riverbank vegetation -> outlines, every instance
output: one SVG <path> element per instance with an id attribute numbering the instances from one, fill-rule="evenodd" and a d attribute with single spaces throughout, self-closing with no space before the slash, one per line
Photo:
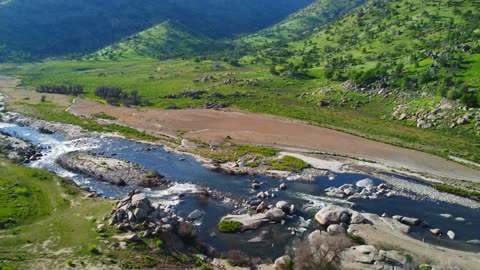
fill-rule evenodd
<path id="1" fill-rule="evenodd" d="M 478 201 L 480 201 L 480 192 L 473 190 L 468 190 L 464 188 L 451 186 L 450 185 L 440 184 L 433 184 L 434 187 L 439 190 L 445 192 L 472 199 Z"/>

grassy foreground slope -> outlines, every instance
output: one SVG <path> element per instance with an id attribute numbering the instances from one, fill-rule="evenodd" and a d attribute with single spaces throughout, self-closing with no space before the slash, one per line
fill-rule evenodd
<path id="1" fill-rule="evenodd" d="M 41 269 L 49 266 L 56 269 L 65 267 L 67 258 L 74 258 L 77 263 L 81 260 L 86 264 L 95 264 L 94 259 L 87 250 L 88 246 L 94 244 L 98 245 L 95 221 L 104 216 L 113 207 L 109 201 L 98 199 L 86 199 L 78 189 L 65 180 L 46 172 L 12 164 L 0 158 L 0 186 L 2 190 L 0 194 L 0 253 L 0 268 L 7 265 L 15 269 Z"/>

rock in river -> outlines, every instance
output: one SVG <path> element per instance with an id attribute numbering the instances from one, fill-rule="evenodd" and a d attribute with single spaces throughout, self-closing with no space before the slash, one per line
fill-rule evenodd
<path id="1" fill-rule="evenodd" d="M 361 180 L 357 182 L 356 181 L 356 186 L 359 187 L 365 188 L 370 187 L 374 185 L 373 180 L 369 179 L 370 178 L 366 178 Z"/>
<path id="2" fill-rule="evenodd" d="M 187 219 L 190 220 L 195 220 L 200 218 L 203 214 L 200 210 L 197 209 L 195 210 L 188 215 Z"/>
<path id="3" fill-rule="evenodd" d="M 333 205 L 331 205 L 324 208 L 317 212 L 315 216 L 315 218 L 320 224 L 328 226 L 329 225 L 334 224 L 347 223 L 350 219 L 350 214 L 347 209 L 339 206 Z"/>
<path id="4" fill-rule="evenodd" d="M 285 216 L 285 212 L 278 208 L 275 208 L 268 210 L 265 214 L 267 218 L 273 221 L 278 222 L 282 220 Z"/>

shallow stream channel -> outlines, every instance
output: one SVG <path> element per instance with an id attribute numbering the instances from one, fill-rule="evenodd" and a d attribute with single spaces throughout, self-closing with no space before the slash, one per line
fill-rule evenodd
<path id="1" fill-rule="evenodd" d="M 47 170 L 72 180 L 78 185 L 101 194 L 105 197 L 121 198 L 136 186 L 120 187 L 63 169 L 55 161 L 60 155 L 77 150 L 90 151 L 136 163 L 148 170 L 155 170 L 176 183 L 169 188 L 142 188 L 152 202 L 173 205 L 179 215 L 185 218 L 193 211 L 197 209 L 203 213 L 202 217 L 194 222 L 200 238 L 219 252 L 225 252 L 229 250 L 240 250 L 250 256 L 273 259 L 283 254 L 291 246 L 293 241 L 318 228 L 319 224 L 314 219 L 315 213 L 324 206 L 331 203 L 351 208 L 357 211 L 378 214 L 399 215 L 418 218 L 443 231 L 452 230 L 457 234 L 455 240 L 450 240 L 445 236 L 439 239 L 432 235 L 429 230 L 416 226 L 412 227 L 411 236 L 428 242 L 456 249 L 480 252 L 480 245 L 467 243 L 468 240 L 480 239 L 480 210 L 449 203 L 433 201 L 425 197 L 418 201 L 405 196 L 380 197 L 376 199 L 358 199 L 352 202 L 326 196 L 325 189 L 329 187 L 337 187 L 348 183 L 353 184 L 368 177 L 378 186 L 383 180 L 368 175 L 356 174 L 335 174 L 335 179 L 331 180 L 327 177 L 318 177 L 313 181 L 289 180 L 257 175 L 228 175 L 208 170 L 199 162 L 191 156 L 170 152 L 161 147 L 113 137 L 90 137 L 69 141 L 56 134 L 43 134 L 32 128 L 0 122 L 0 131 L 17 138 L 42 146 L 42 158 L 25 165 Z M 262 184 L 260 190 L 274 192 L 275 197 L 266 199 L 267 205 L 283 200 L 295 205 L 296 213 L 288 218 L 283 224 L 266 224 L 256 230 L 246 231 L 242 233 L 227 234 L 218 232 L 217 225 L 221 218 L 235 210 L 234 206 L 224 201 L 198 195 L 199 187 L 206 185 L 212 190 L 225 194 L 240 201 L 253 199 L 259 191 L 253 190 L 251 184 L 254 179 Z M 281 183 L 287 184 L 287 190 L 278 190 Z M 290 228 L 295 228 L 297 233 L 292 236 Z M 397 178 L 404 181 L 414 181 L 406 178 Z"/>

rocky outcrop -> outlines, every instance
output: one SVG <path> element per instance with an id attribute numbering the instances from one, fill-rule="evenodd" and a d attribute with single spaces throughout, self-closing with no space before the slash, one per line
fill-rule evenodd
<path id="1" fill-rule="evenodd" d="M 118 230 L 122 232 L 128 231 L 133 232 L 139 232 L 143 231 L 143 236 L 157 236 L 165 232 L 173 232 L 178 234 L 179 236 L 187 238 L 194 237 L 196 233 L 193 226 L 188 222 L 177 216 L 173 208 L 160 205 L 155 207 L 151 203 L 145 193 L 136 190 L 129 193 L 129 195 L 117 202 L 115 207 L 112 211 L 109 221 L 109 225 L 114 227 Z"/>
<path id="2" fill-rule="evenodd" d="M 376 269 L 409 269 L 412 267 L 411 263 L 403 253 L 395 250 L 379 250 L 371 245 L 361 245 L 357 246 L 354 246 L 346 250 L 342 254 L 342 263 L 359 263 L 364 264 L 375 265 Z"/>
<path id="3" fill-rule="evenodd" d="M 58 158 L 57 163 L 64 168 L 70 170 L 82 173 L 99 180 L 105 181 L 113 184 L 123 186 L 121 185 L 135 184 L 140 186 L 153 187 L 159 187 L 157 186 L 168 187 L 172 183 L 169 181 L 162 178 L 164 177 L 154 171 L 153 172 L 147 171 L 132 163 L 118 159 L 89 154 L 89 153 L 76 151 L 76 152 L 67 153 Z"/>
<path id="4" fill-rule="evenodd" d="M 396 194 L 393 190 L 393 186 L 389 184 L 385 183 L 375 186 L 372 180 L 368 178 L 356 182 L 355 186 L 351 184 L 345 184 L 339 187 L 330 187 L 325 190 L 327 196 L 339 198 L 345 198 L 348 200 L 353 200 L 361 198 L 366 199 L 376 199 L 380 196 L 392 197 Z"/>
<path id="5" fill-rule="evenodd" d="M 10 160 L 16 163 L 28 163 L 35 160 L 39 159 L 42 155 L 41 150 L 42 150 L 40 146 L 36 146 L 5 134 L 6 135 L 0 133 L 0 152 L 7 152 L 6 157 Z"/>

